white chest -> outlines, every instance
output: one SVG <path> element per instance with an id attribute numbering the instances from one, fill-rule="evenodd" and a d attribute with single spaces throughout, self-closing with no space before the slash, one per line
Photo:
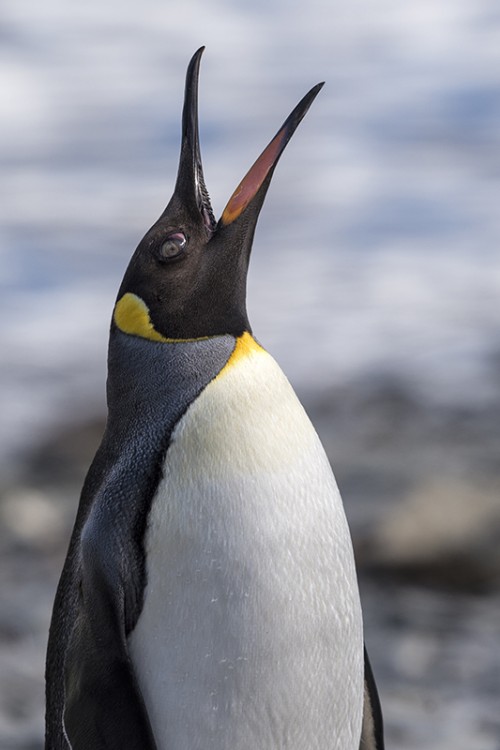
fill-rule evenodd
<path id="1" fill-rule="evenodd" d="M 143 610 L 129 641 L 131 656 L 160 750 L 358 750 L 363 696 L 362 622 L 350 538 L 338 490 L 319 439 L 281 370 L 269 355 L 259 349 L 226 368 L 193 403 L 175 429 L 164 467 L 164 478 L 153 501 L 146 538 L 147 585 Z"/>

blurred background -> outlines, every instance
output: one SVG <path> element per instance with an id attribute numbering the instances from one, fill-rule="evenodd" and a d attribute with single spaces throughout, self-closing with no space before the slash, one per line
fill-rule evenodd
<path id="1" fill-rule="evenodd" d="M 303 94 L 320 79 L 327 82 L 277 168 L 256 235 L 249 287 L 249 310 L 255 334 L 283 366 L 321 434 L 337 476 L 352 529 L 360 575 L 368 644 L 384 708 L 388 748 L 443 750 L 498 750 L 500 746 L 500 304 L 500 8 L 495 0 L 422 0 L 414 5 L 390 0 L 321 1 L 129 0 L 44 1 L 4 0 L 0 9 L 0 320 L 1 379 L 0 398 L 0 747 L 4 750 L 41 750 L 43 731 L 43 668 L 50 612 L 83 478 L 103 429 L 107 330 L 116 292 L 132 250 L 169 201 L 176 173 L 184 76 L 189 57 L 202 44 L 207 45 L 201 72 L 200 117 L 205 175 L 217 216 L 244 173 Z"/>

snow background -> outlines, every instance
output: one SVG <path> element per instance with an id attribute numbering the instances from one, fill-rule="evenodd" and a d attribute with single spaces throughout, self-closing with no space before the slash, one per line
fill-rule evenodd
<path id="1" fill-rule="evenodd" d="M 492 0 L 428 0 L 412 5 L 389 0 L 373 2 L 262 2 L 87 0 L 85 4 L 60 0 L 5 0 L 0 11 L 0 228 L 1 377 L 0 406 L 3 426 L 0 453 L 3 462 L 36 441 L 47 426 L 103 407 L 107 328 L 116 291 L 133 248 L 169 200 L 176 172 L 185 68 L 194 49 L 205 43 L 200 86 L 201 139 L 206 181 L 218 215 L 236 185 L 301 96 L 320 79 L 327 82 L 279 164 L 258 226 L 249 285 L 249 310 L 255 334 L 276 357 L 300 391 L 388 371 L 401 374 L 421 397 L 460 403 L 493 399 L 498 378 L 500 265 L 498 196 L 500 183 L 500 7 Z"/>

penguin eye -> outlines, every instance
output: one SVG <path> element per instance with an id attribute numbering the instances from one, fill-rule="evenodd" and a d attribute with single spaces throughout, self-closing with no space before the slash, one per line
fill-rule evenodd
<path id="1" fill-rule="evenodd" d="M 168 236 L 165 241 L 161 246 L 159 250 L 160 260 L 169 261 L 178 258 L 184 254 L 184 250 L 187 243 L 186 236 L 181 232 L 177 232 Z"/>

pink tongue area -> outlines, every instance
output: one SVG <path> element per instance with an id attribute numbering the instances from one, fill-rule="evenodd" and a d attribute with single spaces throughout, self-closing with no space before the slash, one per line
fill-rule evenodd
<path id="1" fill-rule="evenodd" d="M 258 191 L 280 154 L 286 144 L 286 128 L 284 126 L 269 144 L 250 169 L 238 186 L 229 200 L 225 208 L 221 218 L 222 224 L 228 225 L 238 217 L 254 197 Z"/>

